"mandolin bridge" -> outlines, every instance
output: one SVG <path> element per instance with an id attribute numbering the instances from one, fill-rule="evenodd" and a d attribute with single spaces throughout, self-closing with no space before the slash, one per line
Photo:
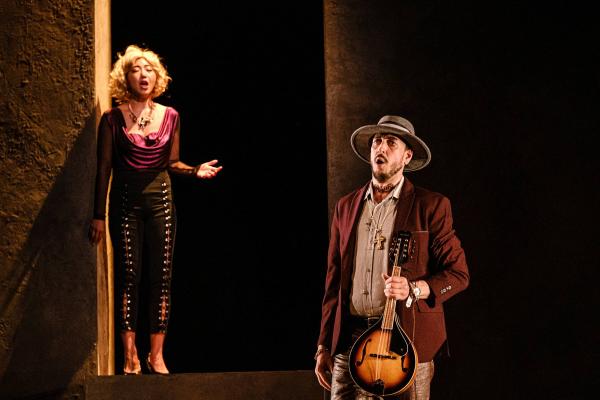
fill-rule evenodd
<path id="1" fill-rule="evenodd" d="M 383 359 L 395 359 L 398 357 L 391 355 L 383 355 L 372 353 L 368 355 L 370 356 L 368 357 Z"/>

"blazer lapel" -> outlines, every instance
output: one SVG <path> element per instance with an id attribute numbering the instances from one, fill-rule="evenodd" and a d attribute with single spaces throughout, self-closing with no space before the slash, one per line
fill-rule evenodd
<path id="1" fill-rule="evenodd" d="M 347 262 L 342 264 L 342 271 L 350 273 L 346 275 L 346 280 L 349 281 L 353 268 L 356 240 L 356 235 L 359 218 L 359 214 L 362 210 L 364 202 L 363 199 L 370 183 L 370 182 L 356 193 L 352 200 L 351 209 L 347 222 L 346 229 L 349 228 L 349 232 L 346 255 L 348 255 Z"/>
<path id="2" fill-rule="evenodd" d="M 407 225 L 408 217 L 412 210 L 415 196 L 414 187 L 412 183 L 405 177 L 405 179 L 402 187 L 397 206 L 396 218 L 394 224 L 394 232 L 405 230 Z"/>

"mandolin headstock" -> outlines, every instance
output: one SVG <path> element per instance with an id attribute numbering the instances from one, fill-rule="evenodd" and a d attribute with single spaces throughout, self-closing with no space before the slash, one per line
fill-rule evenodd
<path id="1" fill-rule="evenodd" d="M 401 265 L 405 263 L 409 260 L 411 247 L 411 233 L 407 231 L 397 231 L 394 235 L 390 244 L 390 261 L 392 265 L 397 266 Z"/>

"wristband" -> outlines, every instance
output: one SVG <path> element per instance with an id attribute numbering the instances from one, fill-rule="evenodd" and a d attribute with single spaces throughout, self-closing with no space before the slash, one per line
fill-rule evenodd
<path id="1" fill-rule="evenodd" d="M 322 345 L 319 345 L 314 357 L 315 360 L 317 360 L 318 356 L 323 353 L 325 352 L 329 352 L 329 349 Z"/>

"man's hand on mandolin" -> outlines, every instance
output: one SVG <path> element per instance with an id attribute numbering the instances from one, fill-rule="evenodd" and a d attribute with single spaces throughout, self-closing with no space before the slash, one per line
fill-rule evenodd
<path id="1" fill-rule="evenodd" d="M 408 297 L 410 288 L 408 281 L 405 277 L 399 276 L 389 276 L 386 274 L 382 274 L 385 284 L 384 294 L 389 298 L 393 298 L 397 300 L 403 301 Z"/>

